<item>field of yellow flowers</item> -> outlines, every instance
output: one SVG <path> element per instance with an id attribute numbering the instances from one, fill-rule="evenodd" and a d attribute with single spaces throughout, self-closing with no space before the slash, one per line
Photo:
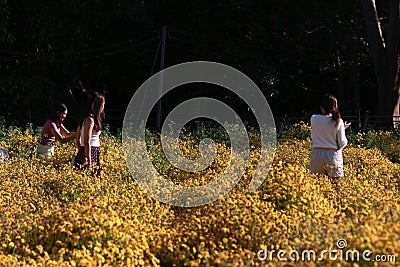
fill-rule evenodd
<path id="1" fill-rule="evenodd" d="M 311 175 L 308 170 L 311 147 L 308 125 L 298 123 L 280 135 L 273 165 L 262 186 L 251 194 L 246 190 L 259 155 L 257 134 L 250 134 L 252 148 L 250 160 L 243 178 L 231 193 L 213 204 L 195 208 L 182 208 L 161 203 L 148 196 L 136 183 L 127 170 L 120 138 L 102 134 L 102 168 L 99 176 L 89 171 L 78 171 L 70 168 L 69 163 L 71 157 L 76 151 L 73 144 L 57 144 L 55 156 L 49 159 L 38 159 L 35 154 L 39 134 L 30 131 L 12 128 L 0 130 L 0 147 L 10 150 L 11 162 L 0 163 L 0 266 L 399 266 L 400 248 L 400 140 L 396 133 L 382 132 L 354 133 L 349 136 L 350 145 L 344 149 L 345 173 L 340 188 L 336 189 L 327 178 Z M 263 249 L 292 251 L 337 249 L 338 239 L 345 239 L 347 245 L 343 250 L 349 249 L 361 251 L 371 250 L 371 260 L 377 255 L 395 255 L 397 262 L 350 261 L 327 259 L 316 261 L 279 261 L 276 254 L 262 261 L 257 255 Z M 229 159 L 229 149 L 222 142 L 218 147 L 217 162 L 207 170 L 193 174 L 181 172 L 174 182 L 186 185 L 201 184 L 222 173 Z M 154 135 L 149 143 L 149 153 L 160 172 L 167 176 L 173 169 L 159 153 L 160 148 Z M 189 155 L 197 149 L 195 140 L 189 137 L 181 143 Z"/>

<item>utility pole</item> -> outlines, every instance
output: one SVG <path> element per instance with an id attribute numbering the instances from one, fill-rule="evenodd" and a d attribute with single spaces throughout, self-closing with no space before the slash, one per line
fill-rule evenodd
<path id="1" fill-rule="evenodd" d="M 159 86 L 159 94 L 160 98 L 157 103 L 157 110 L 156 125 L 156 129 L 161 130 L 162 107 L 161 104 L 161 98 L 163 91 L 163 74 L 161 71 L 160 75 Z M 165 52 L 167 33 L 167 28 L 166 26 L 162 26 L 161 31 L 161 46 L 160 65 L 160 71 L 164 70 L 165 64 Z"/>

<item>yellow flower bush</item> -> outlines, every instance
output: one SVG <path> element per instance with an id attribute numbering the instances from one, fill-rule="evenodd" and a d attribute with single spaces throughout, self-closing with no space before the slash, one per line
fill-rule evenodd
<path id="1" fill-rule="evenodd" d="M 238 185 L 225 197 L 209 205 L 193 208 L 182 208 L 161 203 L 151 198 L 140 188 L 127 170 L 121 143 L 118 138 L 108 135 L 102 136 L 101 159 L 101 172 L 95 176 L 92 171 L 76 171 L 69 166 L 70 157 L 76 152 L 73 144 L 57 144 L 54 157 L 41 159 L 36 157 L 37 135 L 17 128 L 3 130 L 0 146 L 9 150 L 12 161 L 0 164 L 0 266 L 300 266 L 398 266 L 398 262 L 367 262 L 325 261 L 281 262 L 275 256 L 272 260 L 262 261 L 257 257 L 257 252 L 266 246 L 271 250 L 283 249 L 287 251 L 312 249 L 318 251 L 336 247 L 336 240 L 347 239 L 348 249 L 371 250 L 373 255 L 400 255 L 400 166 L 396 157 L 400 148 L 396 133 L 379 132 L 360 134 L 349 137 L 351 144 L 343 150 L 345 173 L 340 189 L 336 189 L 327 178 L 310 174 L 308 168 L 311 149 L 311 139 L 307 136 L 310 127 L 302 123 L 294 126 L 284 133 L 279 140 L 273 165 L 261 187 L 251 194 L 247 189 L 259 157 L 259 137 L 254 133 L 249 134 L 251 152 L 246 171 Z M 166 161 L 157 136 L 153 135 L 148 142 L 149 155 L 158 171 L 167 178 L 180 185 L 190 186 L 206 184 L 222 173 L 229 163 L 230 147 L 225 143 L 217 143 L 217 158 L 208 169 L 194 173 L 185 173 Z M 198 140 L 188 133 L 180 144 L 183 154 L 192 159 L 198 157 Z"/>

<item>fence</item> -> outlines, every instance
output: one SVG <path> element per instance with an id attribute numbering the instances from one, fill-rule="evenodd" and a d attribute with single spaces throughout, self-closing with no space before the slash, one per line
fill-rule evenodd
<path id="1" fill-rule="evenodd" d="M 398 127 L 400 123 L 400 116 L 371 116 L 367 110 L 364 116 L 346 116 L 345 120 L 346 119 L 352 123 L 352 127 L 355 129 L 364 131 L 369 129 L 380 130 L 393 130 L 394 128 L 398 128 Z M 388 123 L 388 122 L 392 121 L 393 123 L 392 124 Z"/>
<path id="2" fill-rule="evenodd" d="M 372 129 L 377 130 L 393 130 L 393 128 L 398 128 L 400 125 L 400 116 L 382 116 L 370 115 L 370 112 L 366 111 L 364 115 L 354 116 L 344 116 L 343 119 L 344 121 L 351 122 L 351 128 L 356 131 L 360 130 L 364 131 Z M 122 122 L 126 111 L 122 110 L 108 109 L 110 110 L 106 110 L 107 116 L 107 123 L 109 123 L 113 129 L 122 128 Z M 279 128 L 287 126 L 291 124 L 297 123 L 301 121 L 305 122 L 309 122 L 311 115 L 306 115 L 299 117 L 279 116 L 275 117 L 276 126 Z M 256 122 L 254 122 L 255 117 L 240 117 L 244 121 L 253 121 L 254 126 L 256 126 Z M 149 117 L 149 125 L 155 124 L 155 118 Z M 392 127 L 386 123 L 386 125 L 382 122 L 387 122 L 393 119 L 393 125 Z"/>

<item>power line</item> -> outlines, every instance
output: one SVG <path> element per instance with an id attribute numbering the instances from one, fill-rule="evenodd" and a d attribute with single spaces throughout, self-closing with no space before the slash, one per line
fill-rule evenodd
<path id="1" fill-rule="evenodd" d="M 158 37 L 151 37 L 151 38 L 144 40 L 140 42 L 134 44 L 128 47 L 127 47 L 117 50 L 105 53 L 96 55 L 89 58 L 84 59 L 86 58 L 81 59 L 81 61 L 87 61 L 99 58 L 100 57 L 112 55 L 117 54 L 122 52 L 133 48 L 150 42 L 156 39 L 158 39 Z"/>
<path id="2" fill-rule="evenodd" d="M 110 45 L 98 48 L 79 50 L 75 51 L 61 52 L 43 52 L 21 51 L 15 51 L 0 49 L 0 53 L 3 54 L 16 57 L 17 56 L 25 56 L 25 57 L 29 55 L 36 56 L 58 56 L 63 55 L 67 56 L 73 54 L 79 54 L 90 53 L 105 50 L 112 48 L 118 47 L 132 43 L 135 43 L 132 45 L 136 45 L 138 40 L 131 39 L 125 41 Z"/>
<path id="3" fill-rule="evenodd" d="M 0 55 L 0 58 L 4 58 L 3 62 L 17 62 L 15 63 L 24 62 L 33 62 L 37 61 L 56 62 L 69 62 L 77 60 L 86 61 L 92 60 L 100 57 L 117 54 L 152 41 L 159 37 L 155 36 L 142 41 L 136 42 L 129 46 L 118 49 L 112 50 L 111 51 L 99 54 L 80 59 L 78 58 L 81 56 L 79 52 L 72 52 L 74 53 L 69 52 L 59 53 L 58 58 L 60 55 L 65 56 L 70 56 L 70 59 L 60 60 L 52 60 L 36 58 L 30 57 L 26 54 L 23 55 L 26 57 L 18 57 L 12 53 L 11 57 L 6 57 L 0 54 Z M 57 54 L 52 53 L 42 54 L 29 54 L 38 57 L 48 57 L 56 58 Z M 100 51 L 105 49 L 106 47 L 101 48 L 90 50 L 91 52 L 95 50 Z M 107 49 L 111 47 L 117 47 L 117 45 L 107 46 Z M 124 44 L 133 42 L 131 41 L 125 41 Z M 89 50 L 82 54 L 87 54 Z M 121 42 L 118 46 L 121 46 Z M 1 54 L 1 52 L 5 50 L 0 50 Z"/>
<path id="4" fill-rule="evenodd" d="M 115 44 L 103 47 L 91 49 L 89 49 L 78 51 L 78 53 L 88 53 L 98 51 L 104 50 L 115 47 L 127 44 L 136 41 L 132 39 L 129 40 Z"/>
<path id="5" fill-rule="evenodd" d="M 159 49 L 160 51 L 161 43 L 162 43 L 161 40 L 160 40 L 156 53 L 153 63 L 150 76 L 152 76 L 154 71 L 156 61 L 158 57 Z"/>

